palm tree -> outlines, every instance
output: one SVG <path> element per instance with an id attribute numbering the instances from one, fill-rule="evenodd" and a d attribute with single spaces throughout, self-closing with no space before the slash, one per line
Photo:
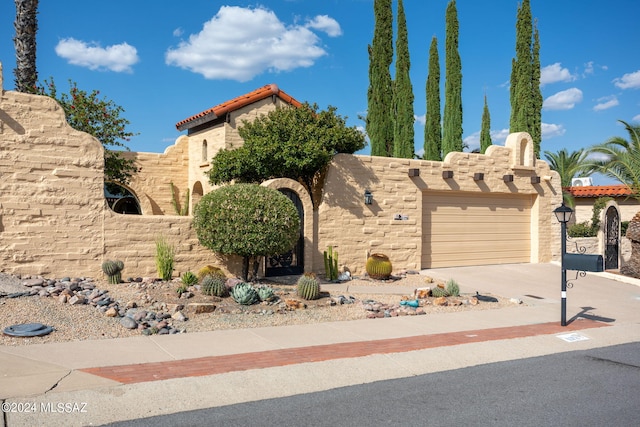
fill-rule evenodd
<path id="1" fill-rule="evenodd" d="M 36 48 L 37 16 L 38 0 L 15 0 L 16 12 L 16 18 L 14 23 L 15 31 L 14 43 L 16 55 L 16 67 L 14 71 L 15 79 L 15 90 L 21 92 L 34 92 L 36 87 L 37 78 L 36 61 Z"/>
<path id="2" fill-rule="evenodd" d="M 625 121 L 619 120 L 625 127 L 629 135 L 630 140 L 628 141 L 621 137 L 614 137 L 602 144 L 590 148 L 588 152 L 604 155 L 606 159 L 594 162 L 592 166 L 593 170 L 615 179 L 628 186 L 631 190 L 635 198 L 640 199 L 640 125 L 631 125 Z"/>
<path id="3" fill-rule="evenodd" d="M 592 173 L 586 160 L 588 153 L 581 149 L 568 153 L 566 149 L 563 149 L 556 153 L 545 151 L 544 155 L 551 169 L 556 171 L 559 173 L 561 180 L 561 188 L 570 187 L 573 178 L 577 175 L 583 175 L 587 176 Z"/>

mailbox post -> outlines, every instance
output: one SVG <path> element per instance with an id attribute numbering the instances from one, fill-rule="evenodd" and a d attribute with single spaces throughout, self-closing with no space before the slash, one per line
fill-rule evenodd
<path id="1" fill-rule="evenodd" d="M 567 288 L 566 269 L 581 271 L 601 272 L 604 271 L 604 263 L 602 255 L 578 254 L 566 254 L 566 225 L 571 218 L 573 211 L 562 202 L 562 205 L 553 211 L 561 225 L 561 326 L 566 326 L 566 304 Z"/>

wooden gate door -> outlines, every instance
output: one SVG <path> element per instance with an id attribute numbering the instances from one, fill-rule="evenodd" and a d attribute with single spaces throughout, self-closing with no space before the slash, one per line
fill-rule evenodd
<path id="1" fill-rule="evenodd" d="M 604 232 L 605 238 L 605 270 L 614 269 L 619 269 L 619 248 L 620 220 L 618 211 L 615 207 L 611 206 L 607 210 L 605 216 L 605 228 Z"/>
<path id="2" fill-rule="evenodd" d="M 294 191 L 287 189 L 279 189 L 279 191 L 289 198 L 295 204 L 300 220 L 300 225 L 299 238 L 294 248 L 285 254 L 274 255 L 265 257 L 265 276 L 273 276 L 296 275 L 304 273 L 304 211 L 302 203 L 299 197 Z"/>

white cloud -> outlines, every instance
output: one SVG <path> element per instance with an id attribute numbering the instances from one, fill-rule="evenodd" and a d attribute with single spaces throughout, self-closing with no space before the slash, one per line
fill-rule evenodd
<path id="1" fill-rule="evenodd" d="M 182 36 L 182 35 L 184 32 L 185 31 L 181 28 L 177 28 L 172 32 L 173 36 L 178 37 Z"/>
<path id="2" fill-rule="evenodd" d="M 424 126 L 426 122 L 426 114 L 425 114 L 418 116 L 419 115 L 414 115 L 414 120 L 420 125 Z"/>
<path id="3" fill-rule="evenodd" d="M 132 72 L 132 65 L 136 64 L 139 60 L 136 48 L 126 43 L 109 46 L 105 48 L 101 47 L 96 43 L 88 43 L 72 38 L 67 38 L 59 41 L 55 48 L 56 54 L 65 59 L 71 64 L 88 68 L 92 70 L 110 70 L 116 72 Z"/>
<path id="4" fill-rule="evenodd" d="M 510 132 L 508 128 L 505 129 L 497 130 L 490 131 L 490 134 L 494 145 L 495 144 L 504 145 L 508 136 Z"/>
<path id="5" fill-rule="evenodd" d="M 342 35 L 342 30 L 338 22 L 334 19 L 326 15 L 319 15 L 310 20 L 306 25 L 306 27 L 325 32 L 325 33 L 331 37 L 336 37 Z"/>
<path id="6" fill-rule="evenodd" d="M 640 114 L 637 115 L 632 118 L 633 123 L 634 122 L 640 122 Z"/>
<path id="7" fill-rule="evenodd" d="M 480 131 L 477 131 L 463 139 L 464 144 L 466 144 L 468 148 L 468 151 L 473 151 L 474 149 L 478 149 L 480 146 Z"/>
<path id="8" fill-rule="evenodd" d="M 624 74 L 621 78 L 617 78 L 613 80 L 616 87 L 623 89 L 636 89 L 640 88 L 640 70 L 630 73 Z"/>
<path id="9" fill-rule="evenodd" d="M 576 80 L 576 77 L 570 73 L 568 69 L 561 66 L 561 63 L 556 63 L 546 66 L 541 69 L 541 73 L 540 82 L 541 86 L 552 83 L 559 82 L 570 82 Z"/>
<path id="10" fill-rule="evenodd" d="M 619 105 L 619 101 L 615 95 L 610 95 L 612 96 L 603 97 L 598 99 L 598 104 L 596 104 L 593 108 L 594 111 L 600 111 L 608 109 L 616 106 Z"/>
<path id="11" fill-rule="evenodd" d="M 320 38 L 306 26 L 313 26 L 334 36 L 339 29 L 339 25 L 329 17 L 316 18 L 305 26 L 297 25 L 287 26 L 277 18 L 274 12 L 265 8 L 246 8 L 231 6 L 222 6 L 216 15 L 206 22 L 199 33 L 190 35 L 187 41 L 183 41 L 175 48 L 169 48 L 165 55 L 165 64 L 174 65 L 201 74 L 208 79 L 228 79 L 242 82 L 247 81 L 266 71 L 277 72 L 312 66 L 315 60 L 328 53 L 320 46 Z"/>
<path id="12" fill-rule="evenodd" d="M 543 140 L 548 139 L 555 137 L 565 135 L 566 129 L 561 125 L 556 124 L 542 123 L 541 126 L 542 138 Z"/>
<path id="13" fill-rule="evenodd" d="M 583 97 L 582 91 L 576 88 L 571 88 L 566 90 L 558 92 L 544 100 L 543 104 L 543 108 L 549 110 L 566 110 L 574 108 L 576 104 L 582 101 Z"/>

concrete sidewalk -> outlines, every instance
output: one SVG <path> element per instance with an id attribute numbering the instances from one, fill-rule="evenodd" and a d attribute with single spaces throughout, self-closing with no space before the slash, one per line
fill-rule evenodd
<path id="1" fill-rule="evenodd" d="M 507 265 L 426 270 L 421 273 L 441 280 L 456 279 L 463 293 L 491 294 L 524 300 L 524 305 L 498 310 L 481 310 L 391 318 L 173 335 L 7 347 L 0 347 L 0 397 L 8 410 L 0 426 L 61 425 L 89 425 L 297 394 L 393 378 L 398 378 L 482 364 L 631 342 L 640 340 L 640 281 L 606 273 L 590 273 L 574 281 L 570 271 L 567 279 L 575 285 L 568 291 L 567 314 L 570 324 L 560 328 L 560 267 L 553 264 L 517 264 Z M 333 291 L 356 294 L 365 291 L 347 283 L 327 286 Z M 414 290 L 392 286 L 376 288 L 377 292 L 408 294 Z"/>

